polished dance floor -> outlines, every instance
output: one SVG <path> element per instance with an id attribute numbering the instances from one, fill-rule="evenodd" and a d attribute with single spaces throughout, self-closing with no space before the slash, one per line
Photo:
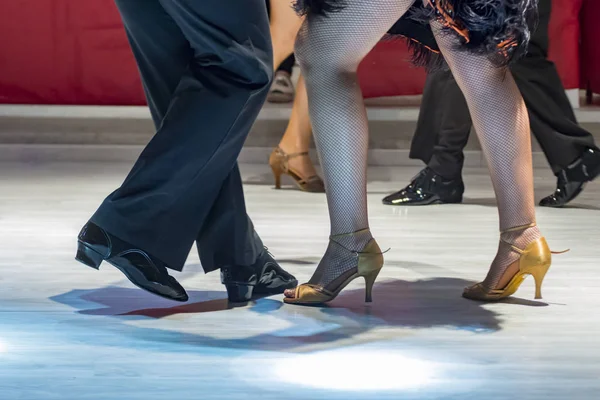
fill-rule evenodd
<path id="1" fill-rule="evenodd" d="M 111 164 L 2 164 L 0 168 L 0 400 L 225 399 L 295 400 L 300 399 L 558 399 L 599 399 L 600 387 L 600 183 L 594 183 L 569 209 L 538 209 L 539 222 L 553 250 L 572 249 L 568 254 L 557 256 L 545 283 L 543 301 L 533 301 L 533 283 L 528 279 L 515 298 L 496 304 L 481 304 L 460 298 L 462 287 L 484 276 L 497 246 L 497 219 L 490 182 L 484 170 L 467 170 L 466 204 L 415 208 L 393 208 L 380 205 L 381 196 L 406 184 L 417 168 L 372 169 L 369 200 L 372 228 L 382 248 L 390 248 L 382 274 L 375 288 L 373 305 L 364 305 L 362 283 L 353 284 L 328 308 L 311 308 L 283 305 L 280 296 L 260 299 L 241 307 L 228 306 L 218 274 L 204 275 L 196 254 L 192 253 L 185 271 L 175 276 L 188 290 L 191 299 L 187 304 L 171 303 L 134 288 L 120 273 L 107 264 L 98 272 L 73 261 L 76 234 L 98 204 L 123 178 L 129 165 Z M 302 281 L 308 278 L 325 248 L 328 230 L 325 197 L 291 190 L 274 191 L 267 183 L 266 167 L 243 167 L 249 211 L 271 252 Z M 555 179 L 544 169 L 536 171 L 536 198 L 552 191 Z"/>

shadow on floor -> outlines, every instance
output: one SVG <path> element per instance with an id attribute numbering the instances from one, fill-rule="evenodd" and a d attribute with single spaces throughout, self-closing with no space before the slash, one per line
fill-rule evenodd
<path id="1" fill-rule="evenodd" d="M 225 292 L 213 291 L 189 291 L 188 294 L 190 298 L 188 302 L 184 304 L 159 297 L 138 289 L 112 286 L 94 290 L 73 290 L 64 294 L 49 298 L 56 302 L 67 305 L 79 310 L 77 313 L 87 315 L 111 316 L 140 315 L 155 318 L 160 318 L 180 313 L 178 309 L 182 307 L 189 307 L 195 313 L 221 311 L 233 308 L 228 304 Z M 154 309 L 155 315 L 150 315 Z M 142 311 L 147 311 L 147 316 Z"/>
<path id="2" fill-rule="evenodd" d="M 190 302 L 179 304 L 147 294 L 137 289 L 110 287 L 94 290 L 76 290 L 51 298 L 53 301 L 73 307 L 80 314 L 108 317 L 96 329 L 104 329 L 119 335 L 127 335 L 129 339 L 152 342 L 167 347 L 167 351 L 182 351 L 181 346 L 207 347 L 284 352 L 304 352 L 317 347 L 321 349 L 352 345 L 374 339 L 368 339 L 370 331 L 379 328 L 375 335 L 376 340 L 401 338 L 406 329 L 444 328 L 464 330 L 475 333 L 492 333 L 501 329 L 501 315 L 493 310 L 494 306 L 463 299 L 460 295 L 463 287 L 473 283 L 465 280 L 452 278 L 436 278 L 416 281 L 391 280 L 378 283 L 374 290 L 374 304 L 364 304 L 364 291 L 360 289 L 344 291 L 330 306 L 318 308 L 284 305 L 281 301 L 269 298 L 258 299 L 241 308 L 228 304 L 224 292 L 210 291 L 204 292 L 190 291 Z M 262 333 L 234 339 L 218 337 L 220 331 L 237 330 L 253 325 L 255 317 Z M 197 317 L 192 321 L 185 317 L 166 321 L 167 327 L 159 320 L 175 315 L 215 313 L 235 313 L 212 320 L 207 327 Z M 547 304 L 512 298 L 505 303 L 525 306 L 542 306 Z M 156 320 L 156 327 L 138 326 L 129 322 L 138 320 Z M 281 320 L 271 327 L 261 315 Z M 214 325 L 222 321 L 223 326 L 215 329 Z M 185 332 L 176 329 L 184 324 Z"/>

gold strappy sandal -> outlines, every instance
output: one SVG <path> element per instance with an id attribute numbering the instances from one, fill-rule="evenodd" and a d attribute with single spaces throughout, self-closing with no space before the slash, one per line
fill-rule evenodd
<path id="1" fill-rule="evenodd" d="M 293 178 L 294 181 L 301 191 L 320 193 L 326 192 L 323 181 L 318 175 L 308 177 L 304 177 L 297 171 L 289 167 L 289 160 L 298 157 L 308 157 L 310 153 L 306 152 L 287 154 L 277 146 L 270 155 L 269 163 L 272 169 L 275 180 L 275 185 L 276 189 L 281 189 L 281 175 L 284 174 L 288 175 Z"/>
<path id="2" fill-rule="evenodd" d="M 345 287 L 356 278 L 363 277 L 366 285 L 365 302 L 372 302 L 372 289 L 375 281 L 383 266 L 384 261 L 382 252 L 379 246 L 375 240 L 371 239 L 361 252 L 354 252 L 355 256 L 358 257 L 358 262 L 357 267 L 350 270 L 325 286 L 310 284 L 303 284 L 296 287 L 294 297 L 285 297 L 284 302 L 289 304 L 306 305 L 320 305 L 331 301 L 336 298 Z M 331 238 L 356 234 L 358 232 L 349 234 L 332 236 Z"/>
<path id="3" fill-rule="evenodd" d="M 514 262 L 511 266 L 517 263 L 519 268 L 517 273 L 503 289 L 492 289 L 485 286 L 481 282 L 466 288 L 463 293 L 463 297 L 473 300 L 485 301 L 489 302 L 493 301 L 497 301 L 512 295 L 517 291 L 527 276 L 531 275 L 534 279 L 536 288 L 535 299 L 542 299 L 541 289 L 543 281 L 551 265 L 552 259 L 552 254 L 562 254 L 569 250 L 561 252 L 551 252 L 545 239 L 541 237 L 530 243 L 525 249 L 521 249 L 506 241 L 501 236 L 502 241 L 511 246 L 512 250 L 520 254 L 519 259 Z M 514 232 L 527 229 L 537 225 L 533 222 L 532 224 L 510 228 L 500 233 Z"/>

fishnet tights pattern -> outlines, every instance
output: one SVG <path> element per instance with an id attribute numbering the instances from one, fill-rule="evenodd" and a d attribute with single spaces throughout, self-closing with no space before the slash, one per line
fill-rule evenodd
<path id="1" fill-rule="evenodd" d="M 366 111 L 357 76 L 357 69 L 360 62 L 394 23 L 409 9 L 415 0 L 348 0 L 345 8 L 326 17 L 309 15 L 299 33 L 296 45 L 296 51 L 306 82 L 311 120 L 316 144 L 323 170 L 331 225 L 331 236 L 363 230 L 369 228 L 366 191 L 367 157 L 369 136 Z M 349 270 L 357 267 L 358 259 L 350 251 L 361 251 L 373 237 L 368 230 L 355 235 L 332 239 L 310 283 L 325 285 Z"/>
<path id="2" fill-rule="evenodd" d="M 345 0 L 345 8 L 326 17 L 309 15 L 299 33 L 296 45 L 296 50 L 306 82 L 312 126 L 324 174 L 332 235 L 358 231 L 369 227 L 366 191 L 366 175 L 368 140 L 367 116 L 356 73 L 359 63 L 389 29 L 413 4 L 414 0 Z M 509 71 L 495 67 L 486 57 L 456 51 L 456 37 L 441 33 L 441 24 L 432 23 L 433 30 L 440 48 L 467 100 L 474 124 L 487 160 L 498 203 L 501 230 L 535 222 L 531 149 L 528 115 L 520 93 Z M 347 261 L 345 252 L 331 242 L 311 282 L 325 285 L 338 275 L 356 266 L 357 260 Z M 486 282 L 492 286 L 519 255 L 501 243 Z M 536 227 L 505 237 L 520 248 L 540 235 Z M 370 234 L 363 234 L 343 246 L 348 250 L 361 251 L 371 238 Z"/>

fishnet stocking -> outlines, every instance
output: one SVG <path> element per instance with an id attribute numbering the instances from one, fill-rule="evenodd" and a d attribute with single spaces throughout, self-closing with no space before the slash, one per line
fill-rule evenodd
<path id="1" fill-rule="evenodd" d="M 313 15 L 308 17 L 299 33 L 296 45 L 296 53 L 301 65 L 309 97 L 309 108 L 315 140 L 323 169 L 328 203 L 332 236 L 369 228 L 366 189 L 366 175 L 368 140 L 367 117 L 362 94 L 357 79 L 357 69 L 360 62 L 388 30 L 406 11 L 415 0 L 347 0 L 344 10 L 330 14 L 327 18 Z M 352 236 L 333 237 L 310 283 L 326 285 L 334 279 L 357 266 L 358 259 L 351 251 L 362 251 L 372 237 L 367 229 Z"/>
<path id="2" fill-rule="evenodd" d="M 509 70 L 495 67 L 487 58 L 453 50 L 457 44 L 452 36 L 440 34 L 440 26 L 435 22 L 432 26 L 439 46 L 466 98 L 477 134 L 487 161 L 498 205 L 500 230 L 531 224 L 535 222 L 535 218 L 530 128 L 527 110 L 521 95 Z M 484 285 L 490 288 L 496 288 L 510 265 L 520 257 L 512 248 L 501 240 L 497 254 L 492 264 Z M 541 235 L 537 226 L 518 231 L 503 234 L 501 239 L 522 249 Z"/>
<path id="3" fill-rule="evenodd" d="M 300 31 L 296 45 L 310 100 L 309 105 L 314 134 L 324 172 L 332 235 L 357 231 L 368 227 L 368 218 L 366 196 L 366 176 L 368 133 L 366 113 L 356 74 L 358 64 L 384 34 L 413 4 L 414 0 L 347 0 L 345 8 L 326 17 L 309 16 Z M 474 124 L 487 160 L 497 199 L 501 230 L 535 222 L 531 149 L 528 115 L 520 93 L 509 71 L 495 67 L 487 58 L 455 50 L 456 38 L 450 35 L 443 35 L 437 22 L 432 26 L 440 48 L 467 100 Z M 346 260 L 346 252 L 331 242 L 310 283 L 326 284 L 334 276 L 355 267 L 357 261 Z M 485 283 L 494 287 L 501 280 L 508 267 L 520 256 L 507 245 L 501 243 Z M 503 235 L 505 240 L 522 249 L 541 235 L 536 227 Z M 344 248 L 360 252 L 371 236 L 365 233 Z"/>
<path id="4" fill-rule="evenodd" d="M 348 235 L 331 236 L 328 247 L 309 283 L 325 286 L 349 271 L 358 267 L 358 258 L 357 253 L 362 251 L 372 238 L 371 232 L 367 229 Z"/>
<path id="5" fill-rule="evenodd" d="M 540 237 L 541 233 L 537 227 L 532 227 L 519 231 L 502 233 L 498 251 L 490 269 L 482 285 L 489 289 L 503 289 L 514 275 L 518 272 L 518 266 L 514 266 L 509 272 L 510 265 L 519 259 L 520 254 L 512 249 L 511 245 L 523 250 L 532 242 Z"/>

